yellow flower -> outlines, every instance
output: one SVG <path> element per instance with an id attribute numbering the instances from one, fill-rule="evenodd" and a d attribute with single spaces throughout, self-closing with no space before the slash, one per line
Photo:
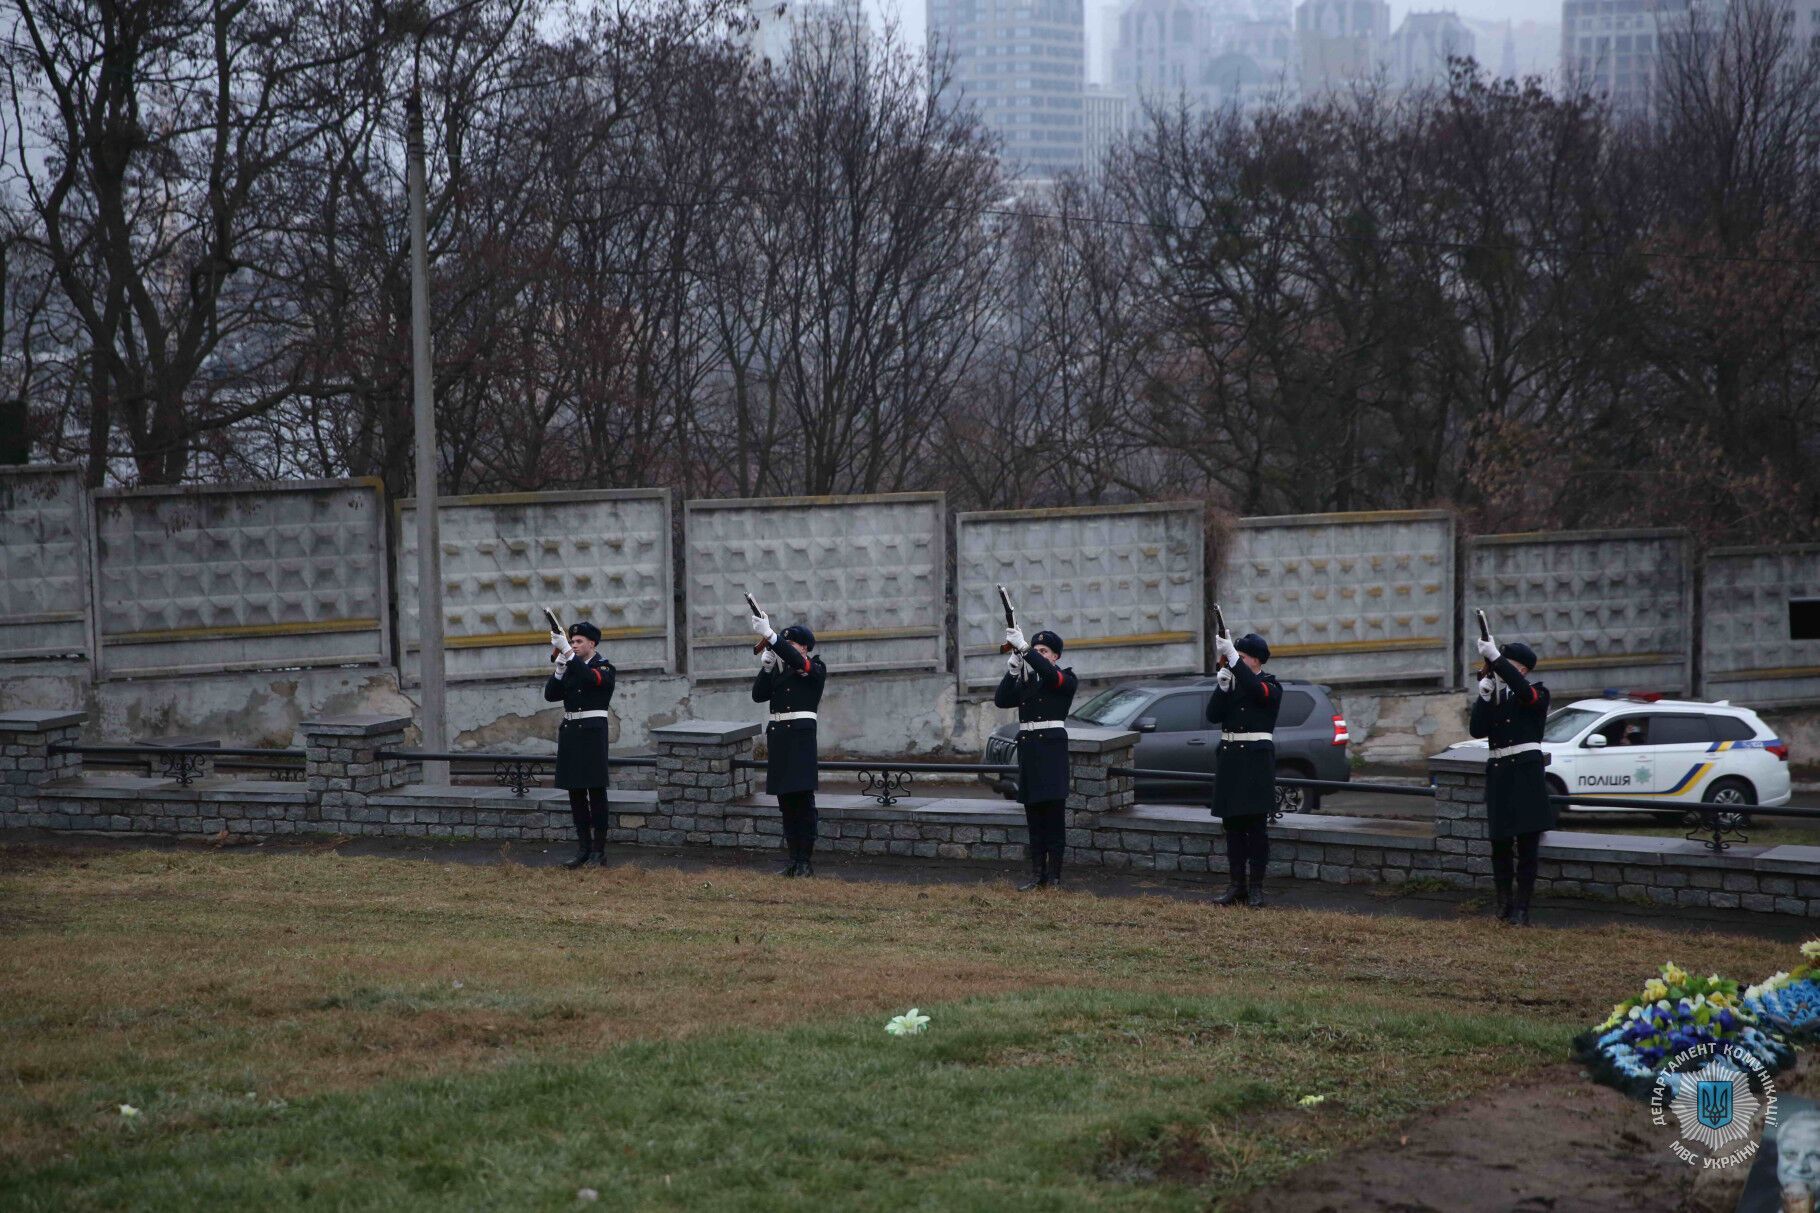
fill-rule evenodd
<path id="1" fill-rule="evenodd" d="M 1672 961 L 1663 966 L 1662 975 L 1664 981 L 1671 986 L 1680 986 L 1685 984 L 1687 980 L 1687 973 Z"/>
<path id="2" fill-rule="evenodd" d="M 1811 960 L 1820 959 L 1820 939 L 1805 942 L 1800 949 L 1803 956 Z"/>
<path id="3" fill-rule="evenodd" d="M 1297 1102 L 1299 1106 L 1305 1108 L 1314 1107 L 1324 1103 L 1326 1096 L 1318 1094 L 1312 1094 L 1301 1097 Z"/>
<path id="4" fill-rule="evenodd" d="M 1660 979 L 1652 978 L 1647 981 L 1643 990 L 1643 996 L 1645 1001 L 1653 1003 L 1667 997 L 1668 991 L 1667 985 Z"/>

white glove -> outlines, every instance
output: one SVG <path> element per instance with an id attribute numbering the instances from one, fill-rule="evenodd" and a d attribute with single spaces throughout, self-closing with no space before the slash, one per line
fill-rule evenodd
<path id="1" fill-rule="evenodd" d="M 1236 680 L 1231 669 L 1222 667 L 1215 674 L 1216 685 L 1220 691 L 1230 691 Z"/>
<path id="2" fill-rule="evenodd" d="M 552 631 L 549 636 L 553 648 L 566 656 L 573 651 L 567 636 L 559 632 Z"/>
<path id="3" fill-rule="evenodd" d="M 778 668 L 783 662 L 775 650 L 768 647 L 764 650 L 761 660 L 761 669 L 765 671 L 772 671 Z"/>
<path id="4" fill-rule="evenodd" d="M 1476 649 L 1480 656 L 1487 661 L 1495 661 L 1501 656 L 1500 650 L 1495 640 L 1479 640 L 1476 645 Z"/>
<path id="5" fill-rule="evenodd" d="M 1007 628 L 1005 632 L 1005 641 L 1010 644 L 1016 653 L 1022 654 L 1030 647 L 1020 627 L 1014 626 Z"/>
<path id="6" fill-rule="evenodd" d="M 1493 697 L 1495 689 L 1495 680 L 1489 676 L 1478 681 L 1478 695 L 1481 700 L 1489 702 Z"/>
<path id="7" fill-rule="evenodd" d="M 1008 656 L 1007 668 L 1009 673 L 1015 677 L 1021 677 L 1023 669 L 1023 659 L 1019 654 L 1014 652 Z"/>
<path id="8" fill-rule="evenodd" d="M 749 625 L 754 635 L 762 637 L 770 644 L 775 644 L 778 636 L 772 628 L 767 615 L 761 614 L 750 617 Z"/>
<path id="9" fill-rule="evenodd" d="M 1239 658 L 1239 654 L 1230 636 L 1216 636 L 1216 653 L 1227 661 L 1228 665 L 1237 665 Z"/>
<path id="10" fill-rule="evenodd" d="M 554 665 L 555 677 L 559 679 L 563 678 L 566 674 L 566 670 L 571 658 L 571 653 L 565 653 L 558 657 Z"/>

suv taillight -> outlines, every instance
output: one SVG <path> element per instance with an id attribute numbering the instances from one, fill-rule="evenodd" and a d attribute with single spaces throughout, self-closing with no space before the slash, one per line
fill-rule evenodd
<path id="1" fill-rule="evenodd" d="M 1789 761 L 1789 744 L 1784 741 L 1777 740 L 1765 745 L 1765 749 L 1770 753 L 1774 754 L 1777 758 L 1785 762 Z"/>
<path id="2" fill-rule="evenodd" d="M 1349 731 L 1344 717 L 1340 715 L 1333 715 L 1332 720 L 1333 733 L 1331 743 L 1335 746 L 1346 746 L 1349 742 Z"/>

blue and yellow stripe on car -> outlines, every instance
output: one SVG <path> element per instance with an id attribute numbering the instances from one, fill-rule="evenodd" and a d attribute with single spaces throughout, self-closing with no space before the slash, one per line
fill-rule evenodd
<path id="1" fill-rule="evenodd" d="M 1601 797 L 1616 797 L 1628 799 L 1676 797 L 1687 793 L 1705 777 L 1715 764 L 1703 761 L 1691 767 L 1673 787 L 1665 791 L 1647 792 L 1629 792 L 1625 791 L 1600 793 L 1574 792 L 1569 794 L 1576 800 L 1591 799 Z"/>

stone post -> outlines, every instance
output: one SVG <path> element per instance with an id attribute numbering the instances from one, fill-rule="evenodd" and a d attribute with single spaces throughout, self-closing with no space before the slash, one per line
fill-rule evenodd
<path id="1" fill-rule="evenodd" d="M 421 764 L 398 758 L 379 758 L 379 751 L 403 748 L 408 730 L 414 723 L 411 717 L 376 714 L 352 714 L 304 721 L 298 726 L 306 744 L 305 773 L 312 821 L 356 821 L 364 819 L 368 795 L 421 780 Z"/>
<path id="2" fill-rule="evenodd" d="M 658 759 L 654 782 L 660 813 L 690 818 L 706 807 L 723 815 L 727 805 L 749 799 L 753 795 L 755 768 L 735 766 L 735 759 L 749 759 L 762 726 L 755 722 L 692 720 L 650 729 L 649 735 Z"/>
<path id="3" fill-rule="evenodd" d="M 1490 847 L 1485 799 L 1487 758 L 1485 749 L 1448 750 L 1429 759 L 1428 766 L 1436 794 L 1433 827 L 1441 878 L 1455 884 L 1487 884 L 1490 880 Z"/>
<path id="4" fill-rule="evenodd" d="M 1070 793 L 1067 803 L 1071 825 L 1075 815 L 1089 815 L 1083 824 L 1090 825 L 1097 815 L 1129 811 L 1135 804 L 1134 780 L 1130 775 L 1112 775 L 1112 767 L 1131 767 L 1139 734 L 1125 729 L 1071 726 L 1067 729 L 1070 772 Z"/>
<path id="5" fill-rule="evenodd" d="M 78 777 L 82 774 L 82 756 L 78 753 L 52 751 L 52 746 L 78 743 L 86 714 L 79 711 L 11 710 L 0 713 L 0 824 L 25 825 L 24 816 L 32 810 L 38 788 L 53 781 Z"/>

